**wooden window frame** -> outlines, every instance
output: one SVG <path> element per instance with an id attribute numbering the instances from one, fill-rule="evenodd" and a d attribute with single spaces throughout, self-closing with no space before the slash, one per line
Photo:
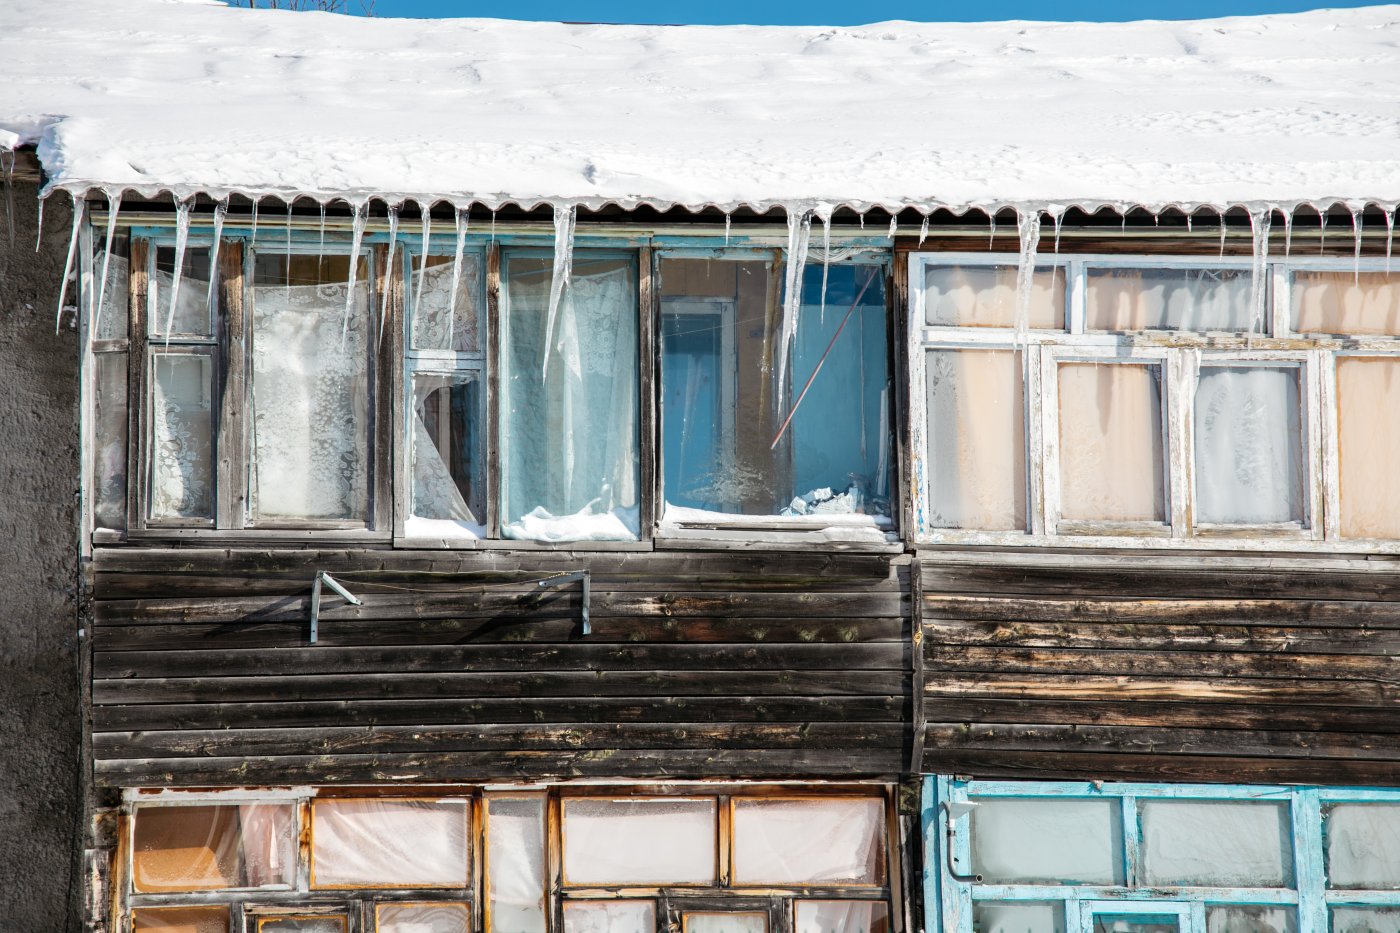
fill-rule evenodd
<path id="1" fill-rule="evenodd" d="M 925 325 L 923 279 L 927 268 L 943 266 L 1017 266 L 1015 253 L 912 251 L 906 261 L 908 299 L 907 362 L 910 416 L 907 436 L 914 476 L 913 546 L 974 545 L 1025 547 L 1100 547 L 1134 549 L 1372 552 L 1400 553 L 1400 540 L 1345 538 L 1340 535 L 1336 379 L 1336 361 L 1343 356 L 1400 357 L 1400 337 L 1296 334 L 1291 328 L 1291 284 L 1295 271 L 1386 271 L 1385 258 L 1271 257 L 1264 268 L 1264 333 L 1153 330 L 1118 332 L 1085 330 L 1086 285 L 1089 269 L 1252 268 L 1248 257 L 1092 253 L 1037 256 L 1036 267 L 1063 266 L 1067 278 L 1064 330 Z M 1058 515 L 1057 387 L 1055 362 L 1078 359 L 1162 360 L 1168 520 L 1166 529 L 1061 522 Z M 933 528 L 929 523 L 926 458 L 928 424 L 924 391 L 926 350 L 994 349 L 1022 351 L 1026 438 L 1028 532 Z M 1230 364 L 1298 367 L 1304 483 L 1300 521 L 1265 525 L 1198 522 L 1195 516 L 1194 408 L 1201 367 Z"/>

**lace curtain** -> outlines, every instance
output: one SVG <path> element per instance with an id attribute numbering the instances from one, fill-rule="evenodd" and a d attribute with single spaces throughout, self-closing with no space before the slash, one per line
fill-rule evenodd
<path id="1" fill-rule="evenodd" d="M 156 353 L 152 359 L 152 407 L 150 515 L 153 520 L 213 518 L 213 502 L 212 357 L 202 353 Z"/>
<path id="2" fill-rule="evenodd" d="M 1202 522 L 1241 523 L 1285 522 L 1301 518 L 1302 480 L 1301 417 L 1297 369 L 1261 367 L 1201 367 L 1195 402 L 1196 518 Z"/>

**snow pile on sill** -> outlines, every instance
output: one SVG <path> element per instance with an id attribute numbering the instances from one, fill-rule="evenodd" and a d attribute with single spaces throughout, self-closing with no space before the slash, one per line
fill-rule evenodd
<path id="1" fill-rule="evenodd" d="M 36 142 L 53 189 L 257 195 L 388 202 L 521 203 L 784 207 L 823 215 L 836 206 L 961 210 L 1005 206 L 1057 214 L 1068 205 L 1296 207 L 1299 203 L 1372 202 L 1392 211 L 1400 197 L 1400 5 L 1200 22 L 1105 24 L 879 24 L 856 28 L 587 26 L 483 20 L 410 21 L 233 9 L 204 0 L 6 0 L 0 9 L 0 147 Z"/>

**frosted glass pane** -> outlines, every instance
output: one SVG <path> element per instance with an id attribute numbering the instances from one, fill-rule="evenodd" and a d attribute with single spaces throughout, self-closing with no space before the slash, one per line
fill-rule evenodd
<path id="1" fill-rule="evenodd" d="M 1181 925 L 1178 917 L 1173 914 L 1154 915 L 1146 914 L 1094 914 L 1092 928 L 1093 933 L 1179 933 Z"/>
<path id="2" fill-rule="evenodd" d="M 653 901 L 576 901 L 563 904 L 564 933 L 656 933 L 655 907 Z"/>
<path id="3" fill-rule="evenodd" d="M 188 518 L 212 519 L 214 504 L 214 466 L 212 393 L 213 361 L 208 354 L 156 353 L 152 358 L 151 442 L 150 461 L 150 515 L 153 520 Z"/>
<path id="4" fill-rule="evenodd" d="M 1266 523 L 1302 520 L 1302 450 L 1298 368 L 1234 367 L 1201 367 L 1195 402 L 1195 471 L 1197 520 L 1209 523 Z"/>
<path id="5" fill-rule="evenodd" d="M 768 926 L 768 915 L 763 912 L 698 912 L 692 911 L 684 913 L 682 933 L 766 933 Z"/>
<path id="6" fill-rule="evenodd" d="M 1015 327 L 1018 307 L 1017 264 L 987 266 L 928 267 L 925 272 L 925 320 L 928 325 L 951 326 Z M 1064 329 L 1065 286 L 1064 269 L 1057 267 L 1040 267 L 1034 272 L 1028 308 L 1028 327 L 1034 329 Z"/>
<path id="7" fill-rule="evenodd" d="M 257 933 L 344 933 L 347 929 L 347 920 L 342 916 L 302 916 L 300 917 L 283 917 L 259 919 L 257 923 Z"/>
<path id="8" fill-rule="evenodd" d="M 545 860 L 545 807 L 543 798 L 487 797 L 487 866 L 491 933 L 544 933 L 546 927 L 545 898 L 547 886 Z"/>
<path id="9" fill-rule="evenodd" d="M 95 303 L 101 298 L 102 305 L 92 325 L 93 338 L 101 340 L 118 339 L 126 340 L 129 335 L 129 280 L 128 237 L 123 234 L 114 236 L 111 257 L 105 260 L 105 230 L 94 231 L 93 284 L 90 300 Z M 100 285 L 105 261 L 107 271 L 105 292 Z"/>
<path id="10" fill-rule="evenodd" d="M 152 893 L 292 885 L 296 876 L 296 849 L 292 807 L 278 804 L 249 804 L 220 806 L 140 807 L 136 814 L 133 848 L 133 886 L 137 892 Z"/>
<path id="11" fill-rule="evenodd" d="M 1065 363 L 1059 367 L 1060 514 L 1064 519 L 1111 521 L 1165 521 L 1160 380 L 1160 370 L 1155 366 L 1124 364 Z"/>
<path id="12" fill-rule="evenodd" d="M 1400 360 L 1346 357 L 1339 357 L 1336 366 L 1340 492 L 1340 528 L 1343 536 L 1354 538 L 1400 538 L 1400 494 L 1395 493 L 1395 477 L 1400 474 Z"/>
<path id="13" fill-rule="evenodd" d="M 1331 909 L 1331 933 L 1400 933 L 1400 907 L 1336 907 Z"/>
<path id="14" fill-rule="evenodd" d="M 629 258 L 594 258 L 581 250 L 574 254 L 571 276 L 551 319 L 549 307 L 552 259 L 507 256 L 505 267 L 500 407 L 502 458 L 502 533 L 505 538 L 559 541 L 636 539 L 638 532 L 638 288 L 635 261 Z"/>
<path id="15" fill-rule="evenodd" d="M 1206 908 L 1207 933 L 1296 933 L 1296 911 L 1290 907 L 1244 906 L 1221 906 Z"/>
<path id="16" fill-rule="evenodd" d="M 137 910 L 133 914 L 133 933 L 229 933 L 229 912 L 227 906 L 211 907 L 159 908 Z"/>
<path id="17" fill-rule="evenodd" d="M 289 265 L 284 255 L 257 255 L 252 298 L 252 503 L 254 515 L 269 519 L 362 521 L 368 517 L 370 460 L 369 431 L 372 418 L 368 353 L 372 332 L 365 261 L 358 263 L 359 278 L 347 319 L 346 286 L 349 259 L 293 255 Z"/>
<path id="18" fill-rule="evenodd" d="M 1173 268 L 1169 269 L 1090 269 L 1086 274 L 1086 329 L 1116 331 L 1151 330 L 1205 331 L 1249 331 L 1253 322 L 1251 302 L 1252 276 L 1249 270 Z"/>
<path id="19" fill-rule="evenodd" d="M 412 459 L 412 515 L 422 518 L 455 522 L 479 534 L 485 530 L 485 483 L 482 439 L 484 424 L 484 397 L 479 376 L 475 374 L 447 375 L 414 374 L 413 378 Z"/>
<path id="20" fill-rule="evenodd" d="M 1026 530 L 1025 424 L 1021 353 L 1010 350 L 931 350 L 926 353 L 928 522 L 931 527 L 991 530 Z"/>
<path id="21" fill-rule="evenodd" d="M 1058 883 L 1123 884 L 1123 867 L 1120 809 L 1117 800 L 980 798 L 970 816 L 973 871 L 982 875 L 987 883 Z"/>
<path id="22" fill-rule="evenodd" d="M 1143 841 L 1142 870 L 1144 882 L 1153 885 L 1279 887 L 1292 885 L 1292 838 L 1288 808 L 1282 803 L 1206 801 L 1145 801 L 1140 804 Z"/>
<path id="23" fill-rule="evenodd" d="M 1400 275 L 1381 272 L 1363 272 L 1358 275 L 1352 270 L 1300 271 L 1294 273 L 1291 292 L 1293 325 L 1296 332 L 1357 335 L 1400 335 Z"/>
<path id="24" fill-rule="evenodd" d="M 716 874 L 716 847 L 717 805 L 715 799 L 574 799 L 563 801 L 563 865 L 566 884 L 714 884 Z"/>
<path id="25" fill-rule="evenodd" d="M 376 933 L 471 933 L 469 905 L 462 903 L 383 905 L 377 907 L 377 924 Z"/>
<path id="26" fill-rule="evenodd" d="M 1005 903 L 974 901 L 973 906 L 973 933 L 1065 933 L 1063 904 L 1055 903 Z"/>
<path id="27" fill-rule="evenodd" d="M 354 887 L 423 886 L 464 887 L 469 883 L 468 868 L 469 811 L 466 800 L 425 801 L 421 800 L 357 799 L 349 800 L 318 800 L 313 803 L 312 887 Z"/>
<path id="28" fill-rule="evenodd" d="M 439 350 L 471 354 L 481 353 L 484 291 L 483 260 L 479 254 L 463 252 L 455 306 L 452 302 L 453 273 L 455 260 L 453 255 L 414 256 L 411 290 L 405 298 L 411 311 L 416 309 L 412 331 L 412 348 L 419 350 Z"/>
<path id="29" fill-rule="evenodd" d="M 884 806 L 879 798 L 822 800 L 740 799 L 733 801 L 733 880 L 735 884 L 877 884 L 882 881 Z"/>
<path id="30" fill-rule="evenodd" d="M 212 324 L 209 279 L 211 257 L 209 248 L 188 247 L 184 253 L 179 287 L 172 318 L 170 305 L 172 289 L 174 285 L 175 251 L 173 246 L 158 246 L 155 251 L 155 272 L 148 284 L 150 305 L 148 333 L 152 336 L 212 336 Z"/>
<path id="31" fill-rule="evenodd" d="M 1326 815 L 1325 834 L 1327 849 L 1327 869 L 1329 886 L 1342 888 L 1387 889 L 1400 888 L 1400 805 L 1374 804 L 1337 804 Z"/>
<path id="32" fill-rule="evenodd" d="M 794 933 L 889 933 L 889 914 L 887 905 L 881 901 L 839 900 L 795 900 L 794 905 Z"/>
<path id="33" fill-rule="evenodd" d="M 124 352 L 105 352 L 94 355 L 93 389 L 94 445 L 92 464 L 91 496 L 96 527 L 121 530 L 126 528 L 128 431 L 128 355 Z"/>

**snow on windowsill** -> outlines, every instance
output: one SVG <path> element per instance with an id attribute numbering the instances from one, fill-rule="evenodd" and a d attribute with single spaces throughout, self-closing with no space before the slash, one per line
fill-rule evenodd
<path id="1" fill-rule="evenodd" d="M 636 507 L 615 509 L 609 512 L 595 513 L 586 509 L 575 514 L 555 516 L 542 507 L 537 507 L 516 521 L 502 525 L 502 538 L 554 543 L 589 542 L 629 542 L 638 540 L 639 511 Z"/>
<path id="2" fill-rule="evenodd" d="M 404 524 L 404 538 L 412 540 L 437 541 L 449 541 L 478 540 L 485 537 L 486 531 L 483 525 L 450 519 L 431 519 L 414 516 L 408 518 Z"/>

